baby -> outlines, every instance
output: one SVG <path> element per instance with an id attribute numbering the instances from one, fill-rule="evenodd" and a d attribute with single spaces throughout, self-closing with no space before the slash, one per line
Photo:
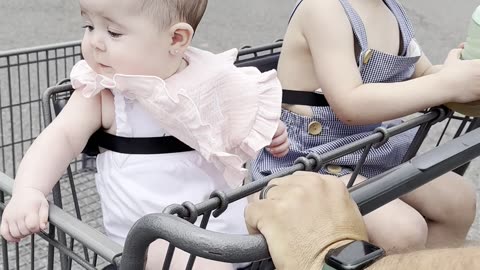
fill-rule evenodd
<path id="1" fill-rule="evenodd" d="M 71 73 L 71 83 L 76 90 L 60 114 L 41 134 L 29 149 L 19 167 L 11 200 L 4 212 L 1 225 L 1 234 L 7 241 L 15 241 L 46 228 L 48 213 L 48 204 L 46 198 L 72 159 L 80 153 L 91 136 L 99 130 L 115 137 L 168 137 L 178 145 L 184 143 L 196 151 L 186 149 L 162 151 L 162 154 L 133 154 L 107 150 L 98 155 L 96 182 L 102 205 L 105 231 L 110 238 L 122 245 L 129 230 L 135 221 L 149 213 L 160 212 L 168 205 L 185 201 L 199 202 L 207 199 L 214 189 L 224 190 L 241 185 L 245 172 L 242 165 L 257 154 L 262 147 L 268 146 L 271 152 L 280 157 L 289 152 L 285 126 L 279 121 L 281 108 L 281 87 L 274 71 L 263 74 L 253 68 L 236 68 L 233 64 L 236 58 L 236 49 L 217 55 L 190 47 L 191 40 L 207 6 L 207 0 L 80 0 L 81 14 L 84 21 L 85 34 L 82 43 L 83 60 L 76 64 Z M 247 233 L 243 217 L 245 199 L 232 204 L 222 216 L 211 220 L 207 229 L 221 232 L 239 234 Z M 150 246 L 146 269 L 161 269 L 166 244 L 158 241 Z M 197 269 L 232 269 L 233 265 L 198 259 Z M 179 251 L 173 261 L 173 269 L 185 267 L 187 255 Z M 50 159 L 43 158 L 48 151 Z"/>

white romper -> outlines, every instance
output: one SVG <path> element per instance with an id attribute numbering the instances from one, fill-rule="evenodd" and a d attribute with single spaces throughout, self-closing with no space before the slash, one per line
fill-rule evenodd
<path id="1" fill-rule="evenodd" d="M 115 241 L 123 245 L 129 230 L 138 219 L 149 213 L 160 213 L 167 205 L 189 201 L 196 203 L 206 200 L 214 189 L 228 190 L 229 188 L 221 173 L 213 164 L 209 163 L 196 151 L 165 154 L 143 155 L 136 155 L 118 153 L 111 151 L 106 151 L 97 156 L 97 162 L 98 172 L 96 176 L 97 188 L 101 198 L 104 224 L 107 235 Z M 117 129 L 116 136 L 131 137 L 153 137 L 168 136 L 165 131 L 160 128 L 157 121 L 136 102 L 124 97 L 121 93 L 113 90 L 115 106 L 115 117 Z M 247 233 L 243 216 L 243 211 L 247 201 L 244 199 L 230 205 L 227 211 L 218 218 L 211 218 L 207 229 L 224 233 L 243 234 Z"/>
<path id="2" fill-rule="evenodd" d="M 190 47 L 185 54 L 188 67 L 165 81 L 155 76 L 125 75 L 117 74 L 111 79 L 96 73 L 82 60 L 71 70 L 71 84 L 87 98 L 98 94 L 104 89 L 111 89 L 114 96 L 116 135 L 124 137 L 159 137 L 172 135 L 197 151 L 162 154 L 124 154 L 107 150 L 98 156 L 96 182 L 101 199 L 105 231 L 113 240 L 123 245 L 129 230 L 138 219 L 150 213 L 161 213 L 166 206 L 187 201 L 198 203 L 207 199 L 214 190 L 226 191 L 239 186 L 245 174 L 242 164 L 255 157 L 259 150 L 270 143 L 279 122 L 281 103 L 281 86 L 274 71 L 263 73 L 254 68 L 236 68 L 233 63 L 238 51 L 233 50 L 217 55 Z M 233 234 L 247 234 L 243 215 L 246 204 L 246 198 L 230 204 L 228 208 L 219 218 L 210 218 L 207 230 Z"/>

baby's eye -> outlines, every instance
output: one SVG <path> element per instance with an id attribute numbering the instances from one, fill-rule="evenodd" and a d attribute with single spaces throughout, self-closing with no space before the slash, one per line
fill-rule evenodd
<path id="1" fill-rule="evenodd" d="M 90 30 L 90 32 L 94 30 L 94 27 L 90 25 L 85 25 L 81 28 L 88 29 L 89 32 Z"/>
<path id="2" fill-rule="evenodd" d="M 108 32 L 111 37 L 114 38 L 118 38 L 122 36 L 122 34 L 114 32 L 109 30 Z"/>

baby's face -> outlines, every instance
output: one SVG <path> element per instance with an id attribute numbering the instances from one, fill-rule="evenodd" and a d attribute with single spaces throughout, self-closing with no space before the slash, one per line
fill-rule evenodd
<path id="1" fill-rule="evenodd" d="M 82 43 L 82 53 L 88 64 L 99 74 L 111 77 L 116 73 L 130 75 L 150 75 L 165 78 L 167 71 L 172 69 L 168 67 L 170 62 L 169 47 L 171 40 L 168 31 L 161 30 L 154 20 L 142 13 L 140 9 L 141 1 L 135 0 L 80 0 L 81 12 L 84 22 L 85 32 Z"/>

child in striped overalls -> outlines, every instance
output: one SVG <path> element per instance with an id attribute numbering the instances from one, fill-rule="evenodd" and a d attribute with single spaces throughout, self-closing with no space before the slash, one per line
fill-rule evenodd
<path id="1" fill-rule="evenodd" d="M 274 157 L 266 148 L 252 165 L 254 181 L 292 165 L 297 158 L 313 153 L 322 154 L 370 135 L 377 127 L 394 125 L 396 121 L 390 121 L 416 112 L 426 108 L 449 102 L 466 102 L 480 99 L 480 63 L 476 61 L 458 61 L 460 49 L 452 50 L 444 66 L 433 66 L 422 52 L 414 37 L 413 28 L 400 4 L 394 0 L 302 0 L 297 2 L 286 34 L 278 69 L 280 79 L 284 90 L 282 119 L 287 126 L 291 151 L 283 158 Z M 448 173 L 423 187 L 392 202 L 364 217 L 371 241 L 389 250 L 399 250 L 432 246 L 462 244 L 475 216 L 476 197 L 472 186 L 455 173 Z M 393 137 L 379 148 L 372 148 L 360 172 L 362 180 L 379 174 L 400 164 L 415 134 L 414 130 Z M 360 157 L 362 152 L 355 152 L 338 159 L 320 169 L 318 173 L 335 175 L 347 182 Z"/>

